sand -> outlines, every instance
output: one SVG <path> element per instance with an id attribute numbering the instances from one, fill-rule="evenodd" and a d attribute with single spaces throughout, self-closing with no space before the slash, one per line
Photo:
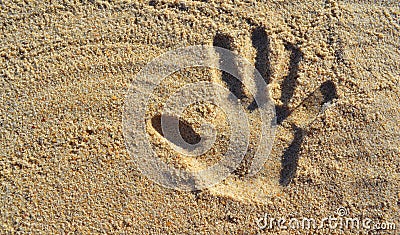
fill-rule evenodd
<path id="1" fill-rule="evenodd" d="M 400 105 L 400 8 L 397 1 L 158 1 L 91 1 L 46 3 L 29 1 L 0 1 L 0 183 L 0 234 L 116 233 L 153 234 L 352 234 L 359 233 L 398 234 L 400 230 Z M 122 125 L 123 108 L 131 83 L 139 71 L 154 58 L 169 50 L 197 44 L 220 46 L 234 51 L 254 64 L 264 78 L 276 107 L 278 121 L 272 150 L 261 171 L 251 177 L 247 175 L 248 162 L 258 144 L 259 122 L 256 108 L 245 109 L 251 124 L 249 152 L 237 171 L 215 186 L 193 192 L 184 192 L 166 188 L 152 181 L 140 171 L 126 148 Z M 212 81 L 231 89 L 237 94 L 243 93 L 242 104 L 249 108 L 253 99 L 237 83 L 219 71 L 199 68 L 180 72 L 164 80 L 148 107 L 146 128 L 160 158 L 174 165 L 185 168 L 201 168 L 217 162 L 225 150 L 230 135 L 223 111 L 209 104 L 190 107 L 182 118 L 187 128 L 197 130 L 202 122 L 213 122 L 220 134 L 212 151 L 194 161 L 175 153 L 157 126 L 157 115 L 163 102 L 182 85 L 197 81 Z M 260 220 L 267 213 L 272 218 L 313 218 L 319 221 L 326 217 L 370 219 L 375 223 L 396 224 L 396 229 L 341 228 L 285 229 L 276 225 L 260 230 Z"/>

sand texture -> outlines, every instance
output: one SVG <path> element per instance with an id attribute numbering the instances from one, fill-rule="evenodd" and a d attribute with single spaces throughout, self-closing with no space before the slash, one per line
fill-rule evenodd
<path id="1" fill-rule="evenodd" d="M 329 0 L 277 1 L 165 1 L 51 1 L 0 1 L 0 234 L 294 234 L 400 234 L 400 6 L 398 1 L 333 1 Z M 202 169 L 219 161 L 227 147 L 231 134 L 224 111 L 212 104 L 198 104 L 188 107 L 179 119 L 184 139 L 189 142 L 199 142 L 198 132 L 204 122 L 212 123 L 218 132 L 214 146 L 210 151 L 197 158 L 189 158 L 176 153 L 160 127 L 160 109 L 170 96 L 186 84 L 202 81 L 215 83 L 227 88 L 240 98 L 250 125 L 248 153 L 232 175 L 212 187 L 193 192 L 184 192 L 166 188 L 152 181 L 138 169 L 126 147 L 122 124 L 125 99 L 135 75 L 153 59 L 169 50 L 199 44 L 223 47 L 243 56 L 259 71 L 268 86 L 268 92 L 275 105 L 277 122 L 273 147 L 266 162 L 257 174 L 249 176 L 249 164 L 259 143 L 260 126 L 259 111 L 247 89 L 229 75 L 216 69 L 190 68 L 175 73 L 162 81 L 147 104 L 131 104 L 147 107 L 145 126 L 154 150 L 160 159 L 181 168 Z M 340 217 L 338 208 L 344 209 L 348 218 L 369 218 L 376 222 L 390 222 L 396 224 L 396 229 L 373 230 L 364 228 L 282 229 L 277 227 L 260 229 L 256 221 L 266 214 L 275 218 L 314 218 L 318 220 L 331 216 Z M 244 77 L 251 77 L 252 70 L 243 70 Z"/>

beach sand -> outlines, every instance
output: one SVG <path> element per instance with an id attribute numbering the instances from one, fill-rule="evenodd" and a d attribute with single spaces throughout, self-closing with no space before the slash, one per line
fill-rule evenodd
<path id="1" fill-rule="evenodd" d="M 151 234 L 346 234 L 372 231 L 365 227 L 353 228 L 285 229 L 276 225 L 260 230 L 265 214 L 272 218 L 313 218 L 318 221 L 328 217 L 370 219 L 375 223 L 396 224 L 396 229 L 372 230 L 377 234 L 398 234 L 400 226 L 400 7 L 397 1 L 158 1 L 96 1 L 46 3 L 30 1 L 0 1 L 0 205 L 0 234 L 58 234 L 62 233 Z M 251 177 L 246 174 L 246 161 L 228 178 L 212 187 L 193 192 L 185 192 L 166 188 L 152 181 L 138 169 L 126 147 L 122 124 L 124 102 L 135 75 L 149 62 L 169 50 L 198 44 L 225 47 L 244 57 L 258 69 L 268 85 L 270 98 L 275 102 L 278 122 L 271 152 L 261 171 Z M 159 109 L 167 98 L 185 84 L 198 81 L 212 81 L 238 92 L 239 86 L 219 71 L 195 68 L 175 74 L 164 80 L 148 105 L 146 128 L 160 158 L 183 168 L 202 168 L 218 161 L 226 149 L 229 133 L 223 112 L 211 105 L 191 107 L 182 118 L 192 139 L 191 128 L 197 130 L 202 122 L 213 122 L 220 134 L 211 152 L 195 160 L 174 153 L 157 125 Z M 250 150 L 257 147 L 260 124 L 257 110 L 245 110 L 251 121 Z M 245 94 L 241 102 L 249 108 L 252 99 Z"/>

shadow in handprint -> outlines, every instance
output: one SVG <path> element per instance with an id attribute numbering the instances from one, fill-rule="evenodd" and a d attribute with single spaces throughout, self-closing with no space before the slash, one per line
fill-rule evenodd
<path id="1" fill-rule="evenodd" d="M 285 49 L 290 51 L 290 56 L 289 73 L 284 79 L 281 86 L 281 95 L 280 99 L 283 105 L 276 105 L 276 111 L 277 123 L 280 124 L 291 114 L 291 112 L 288 106 L 291 99 L 297 86 L 298 82 L 297 83 L 299 65 L 303 57 L 303 54 L 298 47 L 294 45 L 289 43 L 285 43 Z M 286 186 L 290 183 L 295 174 L 297 170 L 300 149 L 305 135 L 304 130 L 294 125 L 291 126 L 294 131 L 294 139 L 284 153 L 281 160 L 282 164 L 282 168 L 280 176 L 280 185 Z"/>
<path id="2" fill-rule="evenodd" d="M 289 42 L 285 42 L 284 46 L 290 53 L 289 70 L 287 76 L 285 76 L 281 85 L 281 95 L 280 97 L 281 105 L 275 106 L 277 124 L 281 125 L 286 119 L 294 133 L 294 137 L 289 146 L 285 149 L 281 159 L 282 171 L 281 169 L 279 183 L 283 186 L 288 186 L 296 174 L 299 160 L 299 155 L 303 141 L 308 131 L 308 126 L 312 123 L 307 116 L 304 120 L 299 123 L 294 122 L 287 117 L 294 115 L 302 114 L 302 110 L 307 110 L 314 121 L 319 113 L 323 112 L 326 104 L 330 103 L 334 99 L 338 98 L 335 84 L 331 81 L 324 82 L 321 86 L 302 101 L 300 105 L 292 109 L 289 108 L 289 104 L 293 96 L 298 83 L 299 71 L 299 66 L 304 56 L 299 47 Z M 256 51 L 254 78 L 257 72 L 263 77 L 265 83 L 255 85 L 257 89 L 255 96 L 264 96 L 266 91 L 266 87 L 271 81 L 271 69 L 270 58 L 271 50 L 269 37 L 263 27 L 256 27 L 252 32 L 251 39 L 252 45 Z M 222 72 L 222 79 L 226 84 L 231 92 L 239 99 L 247 98 L 243 85 L 240 80 L 225 72 Z M 218 34 L 214 36 L 213 45 L 234 51 L 233 38 L 228 35 L 222 34 Z M 246 109 L 251 112 L 265 104 L 256 103 L 256 99 L 253 100 Z M 236 63 L 236 61 L 220 61 L 220 63 Z M 242 167 L 237 172 L 247 172 Z"/>
<path id="3" fill-rule="evenodd" d="M 281 160 L 282 168 L 279 181 L 282 186 L 287 186 L 295 176 L 297 169 L 299 157 L 299 154 L 303 140 L 307 133 L 308 128 L 311 124 L 317 117 L 321 113 L 325 111 L 326 105 L 332 102 L 333 100 L 338 98 L 336 86 L 332 81 L 328 80 L 321 84 L 318 89 L 313 92 L 298 106 L 291 112 L 289 114 L 293 113 L 297 111 L 297 109 L 302 110 L 307 110 L 309 114 L 308 116 L 312 116 L 311 120 L 310 118 L 304 117 L 305 119 L 298 127 L 299 123 L 295 124 L 289 121 L 294 132 L 294 137 L 289 147 L 285 150 Z"/>
<path id="4" fill-rule="evenodd" d="M 294 45 L 289 43 L 285 43 L 285 48 L 291 52 L 290 58 L 289 71 L 288 75 L 284 79 L 281 86 L 281 95 L 280 99 L 283 105 L 277 105 L 276 108 L 277 124 L 281 124 L 291 113 L 288 107 L 289 102 L 292 97 L 294 93 L 295 88 L 297 87 L 297 83 L 299 64 L 303 57 L 303 54 L 298 47 Z"/>
<path id="5" fill-rule="evenodd" d="M 331 102 L 333 99 L 337 99 L 338 97 L 336 86 L 332 81 L 329 80 L 325 82 L 319 87 L 319 89 L 323 97 L 323 101 L 321 105 Z"/>
<path id="6" fill-rule="evenodd" d="M 282 162 L 282 169 L 280 175 L 280 179 L 279 183 L 283 186 L 287 186 L 291 181 L 295 175 L 298 166 L 299 154 L 305 133 L 303 129 L 298 127 L 294 125 L 291 126 L 294 130 L 294 138 L 292 142 L 288 148 L 285 151 L 282 157 L 281 164 Z"/>
<path id="7" fill-rule="evenodd" d="M 263 27 L 256 27 L 252 32 L 251 40 L 253 46 L 256 50 L 255 66 L 256 70 L 255 73 L 258 71 L 263 78 L 265 83 L 261 84 L 256 84 L 257 92 L 256 96 L 264 96 L 266 91 L 265 86 L 269 84 L 271 79 L 271 67 L 269 58 L 270 56 L 270 41 L 266 32 Z M 263 104 L 257 103 L 255 98 L 248 107 L 248 111 L 253 111 Z M 256 82 L 258 81 L 256 78 Z M 253 76 L 256 77 L 256 75 Z"/>
<path id="8" fill-rule="evenodd" d="M 164 117 L 166 122 L 171 122 L 170 120 L 174 119 L 178 121 L 179 125 L 179 132 L 181 135 L 183 140 L 188 143 L 194 145 L 194 144 L 198 144 L 201 140 L 201 136 L 197 133 L 196 132 L 189 123 L 182 119 L 174 116 L 165 115 Z M 162 128 L 162 116 L 159 114 L 152 117 L 151 122 L 152 126 L 161 136 L 165 137 Z M 174 141 L 178 138 L 167 139 L 175 144 L 180 145 Z"/>
<path id="9" fill-rule="evenodd" d="M 241 81 L 234 76 L 224 71 L 222 71 L 222 79 L 225 83 L 230 91 L 239 99 L 242 99 L 247 97 L 243 88 L 243 85 Z M 230 51 L 234 51 L 233 38 L 227 34 L 217 33 L 214 37 L 213 42 L 213 46 L 219 47 L 230 50 Z M 225 64 L 228 65 L 236 64 L 236 61 L 230 60 L 220 60 L 221 67 L 227 67 L 223 65 Z M 232 67 L 233 69 L 237 69 L 237 66 L 228 66 L 228 67 Z M 234 71 L 233 74 L 238 74 L 238 71 Z M 221 59 L 224 56 L 220 56 Z"/>
<path id="10" fill-rule="evenodd" d="M 253 30 L 251 39 L 253 47 L 256 49 L 255 67 L 264 79 L 265 83 L 268 84 L 270 83 L 271 69 L 270 60 L 269 62 L 270 52 L 270 41 L 268 37 L 264 28 L 262 27 L 258 27 Z"/>
<path id="11" fill-rule="evenodd" d="M 289 73 L 284 79 L 281 85 L 281 95 L 280 99 L 282 105 L 276 105 L 276 113 L 277 123 L 280 124 L 301 106 L 306 110 L 310 110 L 314 120 L 318 115 L 318 114 L 324 111 L 324 105 L 331 102 L 334 99 L 338 98 L 336 87 L 332 81 L 326 81 L 316 90 L 312 93 L 298 106 L 292 110 L 289 109 L 289 103 L 294 94 L 294 92 L 298 84 L 297 78 L 298 80 L 299 65 L 303 58 L 303 54 L 297 46 L 287 42 L 285 44 L 285 50 L 290 51 L 290 56 Z M 279 183 L 283 186 L 287 186 L 296 175 L 301 147 L 304 139 L 307 133 L 308 126 L 311 122 L 307 119 L 302 125 L 298 126 L 291 122 L 291 127 L 294 132 L 294 137 L 288 148 L 284 151 L 281 162 L 282 166 Z M 268 65 L 270 63 L 263 62 L 259 62 Z M 264 70 L 258 66 L 257 69 Z M 257 59 L 261 57 L 257 55 Z"/>

